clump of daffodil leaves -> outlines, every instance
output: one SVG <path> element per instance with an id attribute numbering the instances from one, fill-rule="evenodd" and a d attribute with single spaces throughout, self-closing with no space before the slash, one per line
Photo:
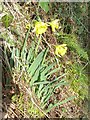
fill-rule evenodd
<path id="1" fill-rule="evenodd" d="M 49 25 L 50 26 L 51 26 L 52 31 L 55 32 L 55 30 L 59 28 L 59 19 L 57 19 L 50 22 L 46 23 L 45 23 L 41 21 L 39 22 L 40 21 L 35 21 L 35 26 L 33 32 L 35 32 L 37 36 L 42 34 L 45 33 Z M 66 44 L 62 44 L 60 45 L 56 45 L 55 48 L 55 54 L 59 57 L 64 56 L 67 51 L 67 47 Z M 30 25 L 31 24 L 27 24 L 26 27 L 26 29 L 29 29 Z"/>

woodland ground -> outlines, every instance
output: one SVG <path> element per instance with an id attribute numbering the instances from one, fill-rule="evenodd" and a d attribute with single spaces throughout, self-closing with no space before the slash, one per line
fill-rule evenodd
<path id="1" fill-rule="evenodd" d="M 47 13 L 39 6 L 38 5 L 39 3 L 32 2 L 24 3 L 17 3 L 8 2 L 4 3 L 0 3 L 0 37 L 0 47 L 2 44 L 2 49 L 4 49 L 3 45 L 4 47 L 7 43 L 11 48 L 14 46 L 18 49 L 24 43 L 24 39 L 27 32 L 27 28 L 26 27 L 29 22 L 31 24 L 33 20 L 38 20 L 39 16 L 43 22 L 49 22 L 52 20 L 59 19 L 60 21 L 59 23 L 61 27 L 57 32 L 55 32 L 59 34 L 54 34 L 51 29 L 52 28 L 48 28 L 48 31 L 44 34 L 43 35 L 44 39 L 43 40 L 39 45 L 39 49 L 38 54 L 45 48 L 49 48 L 49 52 L 46 59 L 51 63 L 55 62 L 56 59 L 58 64 L 54 67 L 58 67 L 60 64 L 61 70 L 60 68 L 60 73 L 54 73 L 48 81 L 52 81 L 58 74 L 62 75 L 67 72 L 65 79 L 69 84 L 58 88 L 50 98 L 48 101 L 47 105 L 52 104 L 54 104 L 54 100 L 53 96 L 54 96 L 56 101 L 62 101 L 66 98 L 73 96 L 78 96 L 73 100 L 71 100 L 63 104 L 53 108 L 47 114 L 49 118 L 64 118 L 62 119 L 69 118 L 79 118 L 77 119 L 83 118 L 87 118 L 88 116 L 88 107 L 87 103 L 88 99 L 87 89 L 88 85 L 87 82 L 88 78 L 86 69 L 88 64 L 88 56 L 86 52 L 84 51 L 87 51 L 87 41 L 88 31 L 87 27 L 88 21 L 87 23 L 88 15 L 88 4 L 86 3 L 77 3 L 73 4 L 69 3 L 50 3 L 49 6 L 49 10 Z M 43 117 L 41 110 L 37 110 L 37 107 L 32 105 L 29 94 L 28 93 L 24 86 L 28 87 L 29 85 L 24 80 L 25 74 L 22 75 L 20 71 L 13 69 L 12 70 L 13 76 L 10 76 L 10 72 L 4 69 L 8 66 L 3 62 L 4 67 L 2 67 L 2 96 L 3 104 L 2 108 L 3 112 L 2 111 L 3 118 L 18 118 Z M 53 45 L 64 43 L 63 42 L 68 45 L 68 50 L 65 56 L 61 58 L 57 57 L 55 54 L 55 49 Z M 33 40 L 36 44 L 38 44 L 37 40 L 38 41 L 33 32 L 30 32 L 27 41 L 27 47 L 28 49 L 30 45 Z M 9 15 L 9 16 L 4 19 L 1 19 L 8 13 L 12 14 L 12 16 Z M 63 38 L 67 36 L 70 41 L 65 40 L 61 39 Z M 74 39 L 73 35 L 75 35 L 78 42 L 74 41 Z M 78 46 L 78 44 L 81 44 L 81 47 Z M 38 100 L 37 99 L 36 104 L 38 104 Z M 8 59 L 10 55 L 8 53 Z M 43 118 L 46 118 L 45 114 Z M 63 30 L 63 34 L 59 33 L 62 32 Z M 22 77 L 19 76 L 21 75 Z"/>

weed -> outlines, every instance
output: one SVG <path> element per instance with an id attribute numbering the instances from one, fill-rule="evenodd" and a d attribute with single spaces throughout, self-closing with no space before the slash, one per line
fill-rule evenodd
<path id="1" fill-rule="evenodd" d="M 78 63 L 74 63 L 74 64 L 70 66 L 67 68 L 67 73 L 68 73 L 67 75 L 67 79 L 69 82 L 71 86 L 71 88 L 76 92 L 74 93 L 78 93 L 79 97 L 79 99 L 84 100 L 86 97 L 88 100 L 88 78 L 86 74 L 85 76 L 85 70 L 83 70 L 83 65 L 81 65 Z"/>
<path id="2" fill-rule="evenodd" d="M 5 15 L 1 18 L 1 22 L 2 21 L 4 26 L 7 28 L 8 28 L 13 20 L 13 16 L 9 13 Z"/>
<path id="3" fill-rule="evenodd" d="M 82 60 L 83 57 L 83 59 L 88 61 L 89 60 L 88 57 L 87 51 L 85 51 L 85 49 L 81 47 L 80 43 L 78 43 L 76 36 L 73 34 L 66 34 L 61 32 L 59 33 L 58 34 L 58 40 L 59 42 L 63 42 L 63 43 L 67 44 L 67 45 L 71 51 L 73 51 L 77 53 Z"/>

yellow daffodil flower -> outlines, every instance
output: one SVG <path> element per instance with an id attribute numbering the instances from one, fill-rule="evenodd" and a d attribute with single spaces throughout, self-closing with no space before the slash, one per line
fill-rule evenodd
<path id="1" fill-rule="evenodd" d="M 26 24 L 26 29 L 29 29 L 30 27 L 30 23 Z"/>
<path id="2" fill-rule="evenodd" d="M 35 24 L 34 33 L 35 31 L 37 36 L 38 35 L 46 32 L 48 24 L 47 26 L 47 23 L 41 22 L 35 22 Z"/>
<path id="3" fill-rule="evenodd" d="M 60 56 L 64 56 L 67 51 L 67 47 L 66 44 L 62 44 L 60 45 L 56 45 L 56 47 L 55 54 L 60 57 Z"/>
<path id="4" fill-rule="evenodd" d="M 49 22 L 49 23 L 51 27 L 53 32 L 54 32 L 56 31 L 54 30 L 59 28 L 59 22 L 58 24 L 59 19 L 57 19 L 51 22 Z"/>

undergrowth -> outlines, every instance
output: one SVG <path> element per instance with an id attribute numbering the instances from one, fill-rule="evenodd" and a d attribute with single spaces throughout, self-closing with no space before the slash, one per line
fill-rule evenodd
<path id="1" fill-rule="evenodd" d="M 75 34 L 67 34 L 60 32 L 62 33 L 58 33 L 57 37 L 58 35 L 58 41 L 61 42 L 66 43 L 70 50 L 76 52 L 77 54 L 80 58 L 81 59 L 88 61 L 89 60 L 88 57 L 87 51 L 83 48 L 82 47 L 80 44 L 82 44 L 77 41 L 79 41 L 77 37 L 76 38 Z"/>
<path id="2" fill-rule="evenodd" d="M 60 32 L 62 33 L 58 33 L 57 38 L 58 36 L 58 42 L 67 44 L 67 45 L 69 49 L 69 51 L 72 51 L 72 56 L 74 56 L 70 59 L 73 59 L 68 62 L 70 62 L 66 67 L 66 72 L 68 73 L 67 75 L 67 79 L 70 84 L 71 88 L 77 93 L 79 94 L 79 98 L 80 100 L 84 100 L 86 97 L 88 100 L 88 77 L 86 73 L 87 72 L 87 68 L 89 61 L 88 55 L 86 50 L 83 48 L 82 47 L 78 41 L 77 39 L 79 39 L 73 34 L 67 34 Z M 74 51 L 74 55 L 73 53 Z"/>
<path id="3" fill-rule="evenodd" d="M 45 115 L 33 104 L 32 103 L 29 96 L 28 98 L 27 96 L 27 99 L 23 92 L 20 92 L 20 95 L 16 95 L 16 94 L 12 96 L 11 100 L 12 98 L 12 102 L 16 103 L 18 110 L 22 112 L 23 113 L 23 117 L 25 113 L 31 118 L 37 118 L 42 117 Z M 17 103 L 18 103 L 18 104 L 17 105 Z"/>
<path id="4" fill-rule="evenodd" d="M 68 72 L 67 77 L 67 79 L 69 82 L 72 89 L 77 93 L 78 93 L 79 100 L 89 99 L 88 98 L 88 77 L 85 70 L 83 70 L 83 66 L 78 63 L 74 63 L 74 64 L 68 66 L 67 69 L 67 74 Z"/>
<path id="5" fill-rule="evenodd" d="M 14 29 L 14 25 L 13 21 L 14 17 L 9 13 L 4 15 L 0 20 L 5 28 L 5 31 L 0 34 L 0 39 L 2 39 L 2 48 L 0 48 L 3 53 L 3 56 L 0 56 L 2 59 L 4 55 L 3 64 L 3 66 L 6 71 L 10 74 L 13 82 L 18 85 L 20 90 L 20 94 L 16 94 L 12 95 L 11 100 L 16 104 L 18 109 L 24 114 L 24 112 L 30 116 L 28 117 L 32 117 L 34 118 L 39 117 L 43 117 L 47 116 L 49 119 L 48 113 L 53 110 L 52 109 L 57 107 L 68 102 L 69 101 L 75 98 L 79 101 L 83 101 L 88 98 L 88 77 L 86 74 L 86 70 L 89 60 L 88 54 L 87 53 L 87 49 L 83 47 L 83 41 L 82 37 L 78 36 L 83 34 L 84 28 L 86 31 L 86 28 L 80 20 L 82 20 L 82 18 L 78 19 L 74 16 L 74 12 L 78 10 L 73 11 L 76 9 L 71 7 L 75 5 L 66 3 L 57 5 L 57 3 L 51 4 L 49 2 L 43 3 L 39 2 L 39 4 L 33 4 L 35 8 L 36 15 L 32 14 L 31 15 L 36 17 L 29 18 L 28 10 L 25 9 L 25 13 L 23 13 L 28 15 L 25 17 L 32 21 L 27 23 L 26 28 L 24 25 L 24 34 L 20 35 L 20 30 L 16 29 L 16 32 Z M 76 96 L 72 96 L 70 95 L 63 100 L 62 101 L 58 100 L 57 99 L 54 92 L 61 88 L 62 90 L 68 85 L 69 85 L 73 92 L 74 92 L 78 95 Z M 55 36 L 53 44 L 49 43 L 50 42 L 46 39 L 50 39 L 44 36 L 48 34 Z M 53 17 L 46 17 L 45 20 L 40 16 L 39 9 L 43 12 L 49 16 L 50 15 Z M 80 13 L 80 9 L 81 7 L 81 12 L 85 11 L 86 7 L 83 8 L 83 5 L 80 5 L 79 9 L 78 7 Z M 50 9 L 50 8 L 55 9 L 55 13 L 53 16 Z M 12 80 L 7 79 L 10 77 L 5 78 L 8 83 Z M 53 98 L 53 102 L 48 102 Z M 80 27 L 80 30 L 77 30 L 77 27 Z M 25 8 L 26 8 L 29 4 L 28 2 Z M 58 6 L 58 9 L 56 9 L 56 6 Z M 38 8 L 35 7 L 38 6 Z M 82 25 L 82 27 L 79 26 Z M 72 19 L 71 17 L 72 14 Z M 15 38 L 14 36 L 15 33 Z M 25 34 L 25 39 L 24 37 Z"/>

